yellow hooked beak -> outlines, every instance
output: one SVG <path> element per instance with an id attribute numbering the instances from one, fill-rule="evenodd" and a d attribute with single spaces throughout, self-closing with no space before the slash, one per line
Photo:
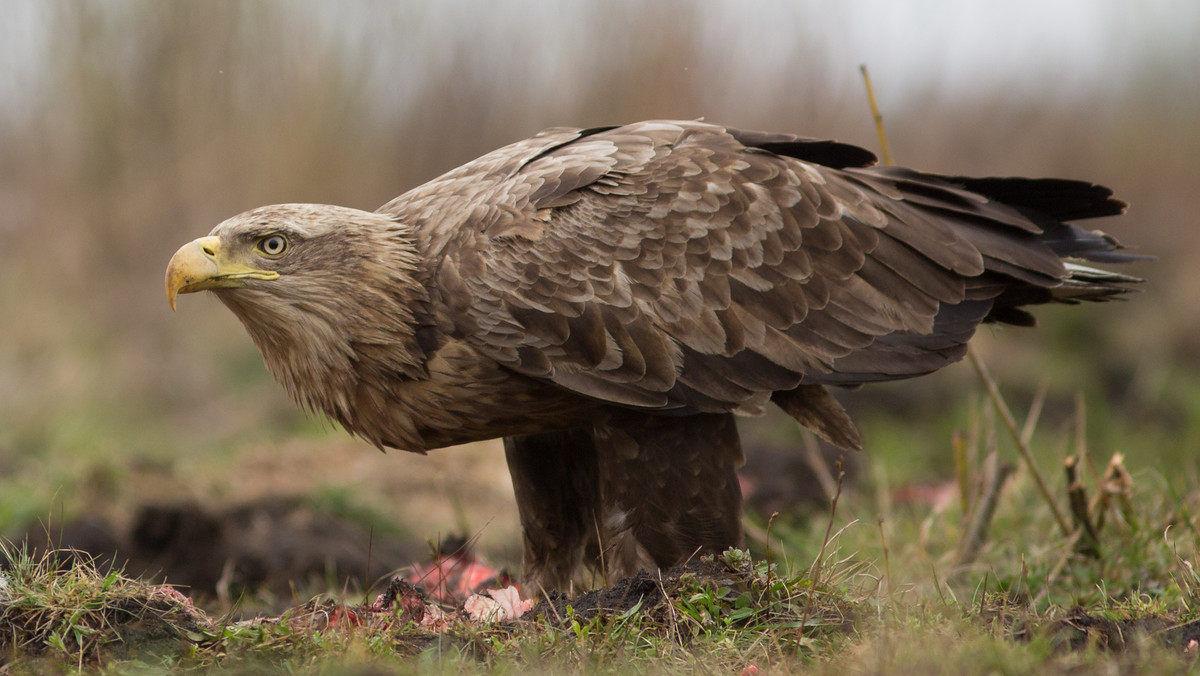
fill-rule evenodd
<path id="1" fill-rule="evenodd" d="M 171 258 L 166 272 L 165 285 L 167 298 L 171 308 L 175 310 L 175 299 L 178 294 L 220 288 L 238 288 L 244 286 L 246 279 L 273 280 L 280 276 L 278 272 L 256 268 L 229 260 L 223 256 L 220 240 L 217 236 L 207 236 L 192 241 L 180 248 Z"/>

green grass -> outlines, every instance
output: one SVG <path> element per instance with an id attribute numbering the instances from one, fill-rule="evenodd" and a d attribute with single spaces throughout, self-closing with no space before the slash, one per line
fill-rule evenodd
<path id="1" fill-rule="evenodd" d="M 457 623 L 439 635 L 421 630 L 396 613 L 366 614 L 331 601 L 310 603 L 280 617 L 233 624 L 198 616 L 155 588 L 79 561 L 66 569 L 10 551 L 2 615 L 10 668 L 18 671 L 86 667 L 121 672 L 182 668 L 318 673 L 355 668 L 393 672 L 474 673 L 737 673 L 751 664 L 768 671 L 808 670 L 832 673 L 1062 673 L 1109 668 L 1160 673 L 1183 672 L 1195 664 L 1173 629 L 1192 617 L 1190 580 L 1161 577 L 1168 587 L 1121 598 L 1110 596 L 1102 583 L 1093 598 L 1038 609 L 1009 581 L 989 577 L 947 587 L 942 597 L 929 597 L 906 585 L 889 591 L 866 564 L 842 557 L 835 547 L 814 583 L 807 573 L 786 573 L 737 551 L 725 554 L 731 573 L 714 579 L 686 574 L 666 584 L 667 600 L 599 614 L 542 615 L 529 621 L 492 626 Z M 1160 573 L 1152 565 L 1146 572 L 1152 579 Z"/>
<path id="2" fill-rule="evenodd" d="M 664 584 L 666 598 L 598 614 L 568 609 L 517 623 L 488 626 L 459 621 L 440 634 L 421 629 L 399 613 L 364 613 L 355 599 L 327 599 L 300 606 L 280 617 L 238 623 L 201 616 L 154 587 L 76 559 L 34 558 L 8 547 L 0 601 L 0 631 L 8 667 L 16 671 L 92 667 L 119 672 L 187 668 L 325 673 L 351 668 L 424 673 L 737 673 L 753 664 L 762 671 L 832 673 L 1062 674 L 1097 671 L 1181 673 L 1198 668 L 1187 641 L 1200 633 L 1187 624 L 1200 616 L 1200 574 L 1196 571 L 1198 495 L 1155 469 L 1137 469 L 1125 495 L 1113 492 L 1088 515 L 1099 522 L 1099 558 L 1081 555 L 1059 530 L 1049 506 L 1024 466 L 1004 485 L 977 559 L 969 567 L 954 567 L 968 521 L 962 505 L 978 501 L 987 449 L 1010 453 L 986 402 L 976 398 L 967 408 L 966 486 L 955 485 L 955 498 L 939 506 L 891 504 L 885 497 L 892 487 L 878 478 L 900 474 L 873 469 L 874 483 L 840 495 L 835 509 L 821 516 L 782 515 L 763 525 L 772 542 L 752 542 L 754 553 L 726 552 L 729 574 L 713 577 L 688 573 Z M 1069 451 L 1086 450 L 1102 472 L 1109 458 L 1069 438 L 1068 431 L 1034 434 L 1033 444 L 1055 500 L 1065 507 L 1066 480 L 1051 472 Z M 1100 493 L 1086 466 L 1082 479 L 1090 500 Z M 898 459 L 885 450 L 869 462 L 883 465 Z M 320 498 L 338 505 L 345 496 L 334 492 Z"/>

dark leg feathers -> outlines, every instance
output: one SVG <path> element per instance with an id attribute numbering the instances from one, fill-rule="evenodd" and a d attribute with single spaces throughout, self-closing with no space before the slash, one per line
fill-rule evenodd
<path id="1" fill-rule="evenodd" d="M 522 577 L 532 593 L 554 590 L 569 591 L 584 561 L 584 555 L 589 540 L 594 540 L 595 526 L 600 500 L 598 480 L 598 459 L 588 430 L 575 430 L 504 438 L 506 457 L 513 483 L 523 532 L 524 547 Z"/>
<path id="2" fill-rule="evenodd" d="M 592 429 L 505 438 L 506 455 L 513 479 L 524 535 L 523 577 L 530 591 L 572 588 L 584 564 L 613 581 L 646 570 L 669 567 L 699 552 L 718 552 L 741 543 L 741 494 L 735 469 L 744 461 L 733 415 L 709 414 L 686 416 L 658 416 L 616 410 Z"/>

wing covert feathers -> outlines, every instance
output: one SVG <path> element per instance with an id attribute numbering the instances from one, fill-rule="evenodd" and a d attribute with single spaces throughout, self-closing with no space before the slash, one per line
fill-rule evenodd
<path id="1" fill-rule="evenodd" d="M 1070 256 L 1104 262 L 1130 260 L 1113 239 L 1062 222 L 1119 213 L 1124 207 L 1105 187 L 1067 180 L 945 177 L 892 167 L 871 167 L 873 155 L 853 146 L 778 134 L 736 131 L 698 122 L 659 121 L 585 131 L 556 129 L 494 152 L 392 202 L 383 209 L 414 226 L 441 291 L 443 319 L 482 353 L 512 370 L 615 405 L 668 412 L 754 412 L 771 399 L 835 444 L 858 446 L 857 432 L 821 386 L 910 378 L 958 360 L 980 321 L 1031 323 L 1022 304 L 1102 300 L 1127 291 L 1131 278 L 1062 262 Z"/>

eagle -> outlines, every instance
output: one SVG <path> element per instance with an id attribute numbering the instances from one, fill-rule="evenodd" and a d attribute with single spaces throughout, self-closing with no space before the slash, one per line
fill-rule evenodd
<path id="1" fill-rule="evenodd" d="M 370 211 L 329 205 L 287 204 L 260 207 L 233 217 L 175 252 L 166 271 L 166 294 L 173 309 L 178 294 L 210 290 L 237 316 L 259 349 L 270 372 L 302 408 L 327 416 L 374 446 L 414 452 L 502 437 L 523 531 L 523 579 L 531 591 L 571 590 L 591 572 L 612 580 L 742 544 L 741 495 L 736 470 L 744 460 L 734 415 L 755 415 L 773 403 L 815 434 L 842 448 L 861 449 L 860 433 L 828 389 L 926 375 L 960 359 L 980 323 L 1033 324 L 1027 305 L 1113 300 L 1139 279 L 1083 265 L 1134 260 L 1112 237 L 1067 222 L 1121 214 L 1126 207 L 1105 187 L 1075 180 L 949 176 L 875 164 L 875 155 L 857 146 L 781 133 L 744 131 L 698 121 L 646 121 L 592 129 L 552 128 L 473 160 Z"/>

